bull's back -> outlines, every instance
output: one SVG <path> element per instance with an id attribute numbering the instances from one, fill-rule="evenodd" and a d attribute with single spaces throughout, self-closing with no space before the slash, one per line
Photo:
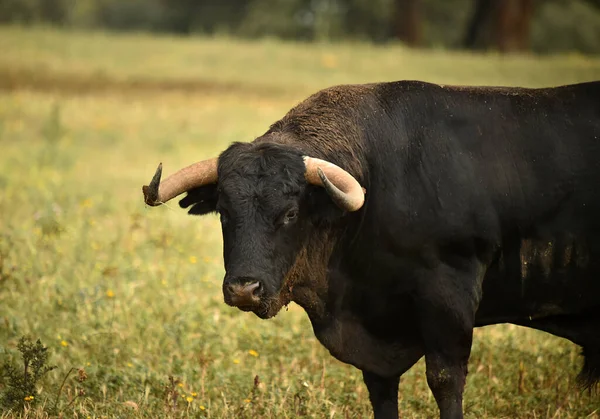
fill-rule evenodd
<path id="1" fill-rule="evenodd" d="M 600 210 L 600 100 L 600 82 L 548 89 L 474 88 L 442 87 L 418 82 L 401 82 L 381 87 L 380 99 L 391 128 L 372 137 L 376 157 L 370 166 L 371 185 L 369 197 L 374 204 L 368 207 L 367 223 L 387 244 L 384 250 L 400 256 L 413 246 L 441 243 L 468 243 L 474 239 L 496 248 L 486 279 L 489 284 L 486 295 L 492 295 L 504 310 L 512 307 L 513 313 L 537 315 L 565 310 L 575 310 L 600 304 Z M 383 223 L 385 230 L 376 228 Z"/>
<path id="2" fill-rule="evenodd" d="M 450 234 L 474 218 L 479 218 L 473 228 L 493 228 L 495 235 L 515 228 L 532 234 L 537 230 L 545 230 L 544 221 L 550 221 L 550 228 L 585 230 L 596 226 L 595 214 L 600 208 L 600 188 L 596 187 L 600 172 L 600 82 L 548 89 L 443 87 L 419 82 L 399 82 L 382 85 L 378 94 L 383 111 L 366 130 L 372 160 L 370 166 L 371 191 L 376 198 L 387 201 L 387 206 L 375 209 L 377 219 L 397 219 L 404 214 L 419 214 L 428 224 L 453 223 Z M 419 221 L 410 216 L 410 222 Z"/>

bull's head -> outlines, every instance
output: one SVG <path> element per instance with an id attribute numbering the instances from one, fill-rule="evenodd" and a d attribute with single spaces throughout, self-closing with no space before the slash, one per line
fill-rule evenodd
<path id="1" fill-rule="evenodd" d="M 144 199 L 148 205 L 155 206 L 166 202 L 184 192 L 188 195 L 180 201 L 180 207 L 190 207 L 189 214 L 201 215 L 216 211 L 220 214 L 224 244 L 224 260 L 226 273 L 223 284 L 224 299 L 226 303 L 265 318 L 273 317 L 292 298 L 283 291 L 289 273 L 315 224 L 315 214 L 323 199 L 337 211 L 357 211 L 364 204 L 364 190 L 355 178 L 343 169 L 327 161 L 306 156 L 291 147 L 267 143 L 235 143 L 217 158 L 201 161 L 182 169 L 160 183 L 162 168 L 160 164 L 149 186 L 143 186 Z"/>

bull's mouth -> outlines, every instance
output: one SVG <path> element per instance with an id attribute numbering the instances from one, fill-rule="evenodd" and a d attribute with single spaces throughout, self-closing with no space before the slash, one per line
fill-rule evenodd
<path id="1" fill-rule="evenodd" d="M 279 310 L 272 312 L 268 310 L 257 309 L 252 312 L 256 315 L 256 316 L 264 320 L 266 320 L 274 317 L 278 314 Z"/>
<path id="2" fill-rule="evenodd" d="M 251 311 L 258 317 L 265 320 L 275 317 L 280 311 L 283 305 L 279 303 L 278 299 L 272 298 L 268 298 L 263 302 L 262 300 L 260 305 L 251 310 L 246 311 Z"/>
<path id="3" fill-rule="evenodd" d="M 257 306 L 236 306 L 230 305 L 235 307 L 244 312 L 252 312 L 258 317 L 262 319 L 269 319 L 274 317 L 277 315 L 281 308 L 276 308 L 271 305 L 267 306 L 261 304 Z"/>
<path id="4" fill-rule="evenodd" d="M 238 306 L 236 307 L 242 311 L 246 312 L 255 311 L 257 308 L 253 306 Z"/>
<path id="5" fill-rule="evenodd" d="M 252 312 L 258 317 L 265 320 L 273 318 L 280 312 L 282 308 L 290 303 L 290 297 L 281 293 L 277 295 L 269 297 L 262 297 L 258 305 L 235 305 L 228 301 L 224 301 L 229 305 L 235 307 L 244 312 Z"/>

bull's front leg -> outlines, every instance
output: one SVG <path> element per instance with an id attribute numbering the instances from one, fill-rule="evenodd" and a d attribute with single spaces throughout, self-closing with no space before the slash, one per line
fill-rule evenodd
<path id="1" fill-rule="evenodd" d="M 464 388 L 467 374 L 467 364 L 470 352 L 465 344 L 464 346 L 452 348 L 442 349 L 439 347 L 433 348 L 425 355 L 427 381 L 437 403 L 440 413 L 440 419 L 463 419 L 463 414 L 462 405 Z"/>
<path id="2" fill-rule="evenodd" d="M 475 314 L 481 297 L 481 270 L 476 265 L 473 270 L 459 272 L 445 266 L 442 272 L 438 272 L 423 282 L 418 302 L 421 330 L 425 351 L 426 371 L 427 381 L 439 408 L 441 419 L 463 419 L 463 392 L 466 380 L 468 360 L 470 355 Z"/>
<path id="3" fill-rule="evenodd" d="M 375 419 L 398 419 L 398 388 L 400 379 L 400 375 L 389 377 L 382 377 L 376 374 L 365 371 L 363 371 L 363 379 L 367 387 L 374 414 Z"/>

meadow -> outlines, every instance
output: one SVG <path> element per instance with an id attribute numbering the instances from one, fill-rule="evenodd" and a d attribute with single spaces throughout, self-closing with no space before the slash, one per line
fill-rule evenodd
<path id="1" fill-rule="evenodd" d="M 545 86 L 600 79 L 600 58 L 571 55 L 537 57 L 412 50 L 396 45 L 285 43 L 277 40 L 243 41 L 225 37 L 193 38 L 0 27 L 0 362 L 20 363 L 18 341 L 24 334 L 48 346 L 49 364 L 57 366 L 39 381 L 36 392 L 21 403 L 25 410 L 3 408 L 0 418 L 44 417 L 53 409 L 64 417 L 116 418 L 129 417 L 290 418 L 294 417 L 361 418 L 372 415 L 367 393 L 358 370 L 335 360 L 316 340 L 304 311 L 292 304 L 269 322 L 225 305 L 222 300 L 222 244 L 217 216 L 190 217 L 174 202 L 158 208 L 144 207 L 141 190 L 162 161 L 165 175 L 196 160 L 214 156 L 233 141 L 251 141 L 299 101 L 319 89 L 335 84 L 414 79 L 450 84 Z M 467 418 L 600 418 L 600 396 L 577 390 L 575 379 L 582 362 L 576 345 L 545 333 L 501 324 L 476 330 L 465 397 Z M 438 410 L 426 384 L 423 359 L 404 376 L 399 392 L 403 418 L 435 417 Z M 7 379 L 0 386 L 0 396 L 10 389 Z"/>

